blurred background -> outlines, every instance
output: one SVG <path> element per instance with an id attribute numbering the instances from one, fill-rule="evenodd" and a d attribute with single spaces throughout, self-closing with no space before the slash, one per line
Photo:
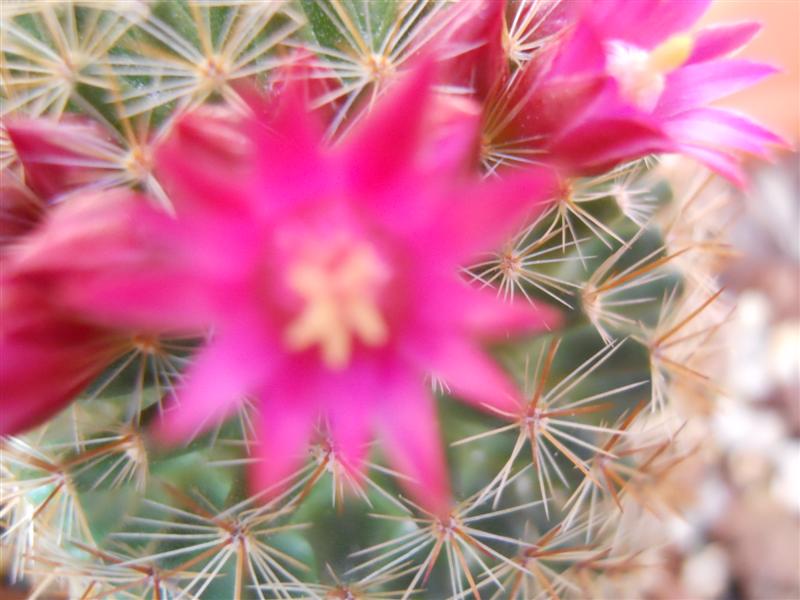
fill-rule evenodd
<path id="1" fill-rule="evenodd" d="M 774 164 L 750 165 L 751 187 L 745 191 L 710 189 L 705 192 L 712 203 L 723 197 L 729 219 L 726 238 L 732 247 L 722 266 L 721 283 L 735 308 L 730 316 L 724 345 L 715 350 L 714 370 L 722 385 L 713 407 L 692 406 L 686 435 L 694 435 L 698 450 L 674 473 L 675 501 L 685 516 L 653 526 L 667 528 L 671 542 L 665 548 L 665 567 L 653 573 L 647 586 L 653 599 L 794 600 L 800 598 L 800 169 L 797 151 L 800 125 L 800 3 L 796 0 L 717 0 L 703 21 L 707 23 L 758 20 L 765 27 L 742 56 L 778 65 L 783 71 L 749 90 L 725 101 L 723 105 L 745 111 L 785 137 L 795 150 L 777 154 Z M 672 165 L 676 187 L 690 175 L 688 166 Z"/>

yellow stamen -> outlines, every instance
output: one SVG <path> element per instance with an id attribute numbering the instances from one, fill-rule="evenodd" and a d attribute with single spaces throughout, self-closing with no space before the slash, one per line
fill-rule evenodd
<path id="1" fill-rule="evenodd" d="M 673 36 L 652 50 L 649 57 L 649 65 L 654 70 L 665 74 L 683 65 L 690 56 L 694 46 L 693 38 L 686 34 Z"/>
<path id="2" fill-rule="evenodd" d="M 285 332 L 285 342 L 291 350 L 301 351 L 319 344 L 324 363 L 332 369 L 339 370 L 348 364 L 352 351 L 353 337 L 358 337 L 365 345 L 375 347 L 384 344 L 388 337 L 388 329 L 376 303 L 376 293 L 386 277 L 385 269 L 376 255 L 368 246 L 361 245 L 350 249 L 342 260 L 335 264 L 326 263 L 324 255 L 311 256 L 290 268 L 288 275 L 288 286 L 306 302 L 303 310 L 289 325 Z"/>

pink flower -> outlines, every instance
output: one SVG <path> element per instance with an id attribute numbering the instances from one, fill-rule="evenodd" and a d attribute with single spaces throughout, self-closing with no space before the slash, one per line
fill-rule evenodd
<path id="1" fill-rule="evenodd" d="M 490 11 L 506 11 L 504 19 L 490 21 L 499 24 L 492 36 L 504 39 L 502 67 L 494 70 L 494 79 L 485 98 L 481 153 L 482 166 L 490 173 L 508 166 L 523 168 L 538 164 L 554 164 L 566 175 L 586 175 L 604 171 L 621 162 L 664 149 L 668 139 L 655 121 L 625 103 L 619 94 L 617 83 L 605 72 L 603 48 L 587 26 L 579 26 L 581 4 L 564 3 L 540 16 L 533 4 L 486 1 Z M 498 51 L 498 45 L 484 46 L 483 55 L 474 56 L 474 70 L 496 63 L 485 53 Z M 540 36 L 545 41 L 540 47 L 533 44 Z M 518 65 L 515 71 L 511 70 L 511 63 Z"/>
<path id="2" fill-rule="evenodd" d="M 752 23 L 706 29 L 691 35 L 682 33 L 700 17 L 709 3 L 705 0 L 600 0 L 569 2 L 548 16 L 548 31 L 560 26 L 551 43 L 532 55 L 514 75 L 502 68 L 485 106 L 483 161 L 489 170 L 505 164 L 520 166 L 544 162 L 559 165 L 567 174 L 582 175 L 605 171 L 619 163 L 657 152 L 680 152 L 694 157 L 737 183 L 743 183 L 737 152 L 766 156 L 768 146 L 785 144 L 778 136 L 742 117 L 725 110 L 709 107 L 709 103 L 753 84 L 774 71 L 773 67 L 726 57 L 746 43 L 759 29 Z M 481 64 L 493 62 L 484 57 Z"/>
<path id="3" fill-rule="evenodd" d="M 136 224 L 163 248 L 143 250 L 145 267 L 126 262 L 126 255 L 109 248 L 104 253 L 120 259 L 62 286 L 62 293 L 74 304 L 111 323 L 152 327 L 210 327 L 214 336 L 196 357 L 172 407 L 158 429 L 166 440 L 182 441 L 233 413 L 246 395 L 256 399 L 261 409 L 260 446 L 263 459 L 252 473 L 259 488 L 270 487 L 290 476 L 302 461 L 315 426 L 325 426 L 344 464 L 360 474 L 370 440 L 377 436 L 411 495 L 429 511 L 442 514 L 449 510 L 449 488 L 433 399 L 424 379 L 432 373 L 444 378 L 458 395 L 478 408 L 516 411 L 520 401 L 518 389 L 480 350 L 481 341 L 537 329 L 556 318 L 550 310 L 501 303 L 493 293 L 468 287 L 459 275 L 459 268 L 480 252 L 496 246 L 525 218 L 536 214 L 553 191 L 554 177 L 541 169 L 501 183 L 480 183 L 463 175 L 475 143 L 476 111 L 450 106 L 443 119 L 429 113 L 438 104 L 431 90 L 432 66 L 426 63 L 393 89 L 351 134 L 333 149 L 322 145 L 321 127 L 306 109 L 301 86 L 292 83 L 245 128 L 254 147 L 248 174 L 215 168 L 214 151 L 187 142 L 187 132 L 200 131 L 199 116 L 188 115 L 177 126 L 177 133 L 156 158 L 179 211 L 176 222 L 154 215 Z"/>
<path id="4" fill-rule="evenodd" d="M 15 170 L 5 169 L 0 176 L 0 324 L 0 435 L 16 434 L 43 422 L 60 411 L 116 358 L 125 352 L 124 336 L 107 328 L 82 320 L 60 306 L 52 284 L 36 268 L 28 269 L 30 256 L 37 253 L 37 245 L 46 257 L 54 247 L 42 243 L 75 235 L 84 238 L 87 223 L 78 218 L 68 218 L 76 211 L 65 206 L 58 210 L 55 226 L 60 235 L 56 237 L 43 223 L 49 220 L 46 203 L 22 182 Z M 55 181 L 50 183 L 50 189 L 55 189 Z"/>
<path id="5" fill-rule="evenodd" d="M 2 275 L 0 279 L 0 357 L 0 435 L 15 434 L 41 423 L 59 412 L 112 362 L 131 349 L 133 333 L 106 327 L 88 321 L 62 305 L 58 288 L 65 273 L 78 271 L 100 257 L 95 253 L 104 251 L 103 242 L 113 238 L 115 247 L 119 249 L 122 239 L 117 237 L 122 226 L 127 227 L 135 213 L 117 210 L 117 203 L 112 195 L 101 197 L 89 196 L 63 204 L 54 209 L 33 232 L 14 238 L 14 243 L 2 257 Z"/>
<path id="6" fill-rule="evenodd" d="M 698 159 L 712 169 L 740 184 L 744 182 L 738 154 L 744 153 L 766 158 L 770 145 L 786 146 L 786 141 L 745 117 L 708 104 L 754 84 L 776 71 L 775 67 L 742 59 L 729 58 L 730 54 L 747 44 L 760 29 L 759 25 L 751 22 L 711 27 L 687 33 L 709 6 L 711 0 L 644 0 L 633 3 L 615 0 L 587 4 L 584 20 L 601 44 L 605 53 L 605 70 L 617 81 L 622 97 L 643 114 L 652 116 L 674 145 L 674 150 Z"/>

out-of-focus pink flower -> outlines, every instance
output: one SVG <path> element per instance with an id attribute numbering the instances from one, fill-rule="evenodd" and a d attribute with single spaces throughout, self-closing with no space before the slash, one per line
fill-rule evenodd
<path id="1" fill-rule="evenodd" d="M 0 435 L 15 434 L 45 421 L 63 408 L 123 350 L 122 337 L 105 328 L 82 321 L 60 307 L 51 286 L 43 279 L 26 270 L 18 261 L 43 234 L 33 233 L 46 219 L 47 205 L 38 195 L 25 185 L 15 170 L 8 168 L 0 174 L 0 323 Z"/>
<path id="2" fill-rule="evenodd" d="M 500 302 L 493 293 L 468 287 L 459 275 L 459 267 L 480 252 L 496 246 L 553 193 L 554 179 L 548 170 L 533 171 L 501 183 L 480 183 L 462 175 L 475 141 L 456 126 L 458 106 L 445 119 L 450 133 L 432 132 L 432 66 L 426 63 L 378 102 L 373 112 L 335 148 L 322 146 L 322 129 L 306 109 L 299 86 L 288 83 L 276 101 L 245 127 L 255 147 L 248 174 L 233 178 L 205 160 L 214 154 L 188 142 L 183 132 L 199 129 L 198 116 L 187 115 L 157 158 L 179 211 L 177 221 L 145 220 L 149 238 L 162 242 L 163 266 L 149 258 L 141 269 L 125 268 L 125 252 L 116 252 L 122 266 L 111 263 L 61 289 L 70 302 L 109 322 L 134 326 L 209 326 L 215 335 L 195 359 L 159 431 L 166 440 L 182 441 L 233 413 L 245 395 L 257 398 L 261 408 L 260 445 L 263 458 L 252 473 L 259 488 L 274 486 L 296 470 L 316 426 L 325 426 L 345 466 L 360 474 L 370 439 L 377 437 L 414 498 L 428 510 L 442 515 L 449 510 L 449 484 L 439 438 L 435 407 L 425 379 L 432 372 L 446 380 L 455 393 L 478 408 L 518 411 L 518 388 L 481 352 L 480 341 L 537 329 L 556 318 L 550 310 Z M 446 158 L 430 169 L 433 139 L 441 142 Z"/>
<path id="3" fill-rule="evenodd" d="M 0 391 L 0 435 L 14 434 L 41 423 L 61 410 L 113 361 L 132 348 L 133 333 L 90 323 L 62 305 L 59 290 L 60 281 L 67 274 L 79 279 L 81 270 L 90 268 L 108 248 L 108 242 L 112 239 L 118 262 L 126 255 L 140 257 L 131 244 L 137 241 L 128 229 L 137 217 L 136 212 L 144 199 L 129 205 L 128 211 L 115 198 L 119 192 L 71 200 L 52 209 L 32 233 L 14 238 L 14 243 L 2 257 L 2 276 L 0 280 Z M 31 192 L 20 188 L 19 193 Z"/>
<path id="4" fill-rule="evenodd" d="M 487 169 L 507 164 L 519 166 L 544 162 L 558 164 L 567 174 L 581 175 L 604 171 L 621 162 L 657 152 L 680 152 L 694 157 L 737 183 L 743 183 L 737 152 L 766 156 L 769 145 L 784 144 L 779 137 L 741 116 L 708 106 L 711 102 L 753 84 L 774 71 L 770 66 L 728 58 L 729 54 L 744 45 L 759 29 L 750 23 L 701 30 L 695 34 L 683 33 L 705 12 L 708 0 L 598 0 L 568 2 L 552 20 L 563 28 L 553 41 L 535 54 L 514 74 L 502 69 L 485 107 L 483 159 Z"/>

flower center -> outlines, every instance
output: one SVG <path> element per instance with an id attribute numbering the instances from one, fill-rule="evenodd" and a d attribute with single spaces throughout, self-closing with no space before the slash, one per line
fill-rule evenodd
<path id="1" fill-rule="evenodd" d="M 284 333 L 284 340 L 289 349 L 299 352 L 318 345 L 323 360 L 330 369 L 339 370 L 347 365 L 352 354 L 354 338 L 369 346 L 376 347 L 384 344 L 388 337 L 388 330 L 378 305 L 378 297 L 388 278 L 387 268 L 370 244 L 342 238 L 304 248 L 302 256 L 291 264 L 287 273 L 287 286 L 301 298 L 303 306 L 300 312 L 289 324 Z"/>
<path id="2" fill-rule="evenodd" d="M 684 64 L 691 54 L 693 41 L 689 35 L 678 35 L 670 38 L 650 51 L 629 43 L 618 40 L 612 40 L 606 44 L 606 64 L 608 72 L 617 79 L 623 94 L 629 101 L 643 109 L 649 111 L 654 109 L 664 89 L 666 75 Z"/>

